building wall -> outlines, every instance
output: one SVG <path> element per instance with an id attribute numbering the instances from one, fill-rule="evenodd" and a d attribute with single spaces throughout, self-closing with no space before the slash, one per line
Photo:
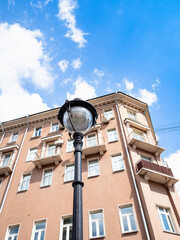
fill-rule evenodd
<path id="1" fill-rule="evenodd" d="M 64 129 L 59 129 L 58 134 L 62 134 L 63 143 L 60 149 L 60 155 L 62 160 L 59 165 L 51 164 L 42 166 L 42 168 L 35 167 L 33 161 L 26 161 L 28 155 L 29 149 L 37 147 L 37 157 L 40 158 L 43 147 L 43 143 L 42 139 L 48 137 L 52 123 L 56 123 L 58 109 L 30 117 L 29 122 L 28 130 L 26 135 L 26 124 L 24 123 L 23 127 L 18 127 L 19 135 L 16 143 L 21 147 L 15 157 L 16 167 L 10 175 L 5 177 L 0 187 L 0 200 L 1 204 L 6 189 L 11 177 L 12 179 L 0 217 L 0 239 L 4 239 L 8 226 L 20 224 L 18 239 L 31 239 L 32 230 L 34 221 L 46 219 L 46 232 L 45 239 L 53 240 L 60 239 L 60 232 L 61 218 L 64 216 L 72 215 L 73 209 L 72 210 L 73 194 L 72 181 L 68 182 L 64 181 L 65 170 L 66 166 L 74 163 L 74 155 L 73 151 L 67 153 L 67 139 L 69 139 L 68 132 Z M 143 221 L 133 182 L 122 133 L 120 128 L 119 121 L 115 106 L 115 97 L 110 95 L 111 100 L 98 99 L 93 100 L 98 111 L 99 117 L 97 123 L 101 126 L 93 132 L 101 135 L 102 140 L 108 149 L 102 155 L 99 153 L 87 155 L 82 161 L 82 179 L 84 183 L 83 194 L 83 207 L 84 239 L 89 239 L 89 212 L 95 210 L 102 209 L 104 215 L 105 237 L 100 239 L 116 240 L 114 239 L 146 239 L 146 235 Z M 134 173 L 139 190 L 151 239 L 168 239 L 177 239 L 178 235 L 163 232 L 157 211 L 156 206 L 162 206 L 170 208 L 173 220 L 176 227 L 176 232 L 179 233 L 179 224 L 166 188 L 164 185 L 150 181 L 147 181 L 142 177 L 136 174 L 136 164 L 140 159 L 140 152 L 148 154 L 146 151 L 135 149 L 128 145 L 128 130 L 124 121 L 128 116 L 127 109 L 133 109 L 122 102 L 119 108 L 122 121 L 132 165 Z M 119 212 L 119 206 L 123 206 L 128 204 L 132 204 L 134 210 L 138 231 L 126 234 L 122 234 Z M 111 156 L 117 154 L 121 154 L 124 162 L 124 170 L 113 172 L 112 165 Z M 93 159 L 98 159 L 100 173 L 98 176 L 88 177 L 88 161 Z M 53 168 L 53 173 L 51 186 L 45 187 L 41 187 L 42 176 L 44 169 Z M 27 191 L 18 191 L 22 175 L 26 173 L 31 173 L 31 178 L 29 187 Z M 112 109 L 113 109 L 114 118 L 107 123 L 102 123 L 102 119 L 104 115 L 104 109 Z M 2 142 L 0 148 L 7 146 L 13 131 L 14 132 L 18 130 L 14 127 L 12 130 L 7 128 L 6 133 Z M 107 130 L 116 128 L 118 135 L 118 140 L 110 143 L 108 141 Z M 144 125 L 148 125 L 147 119 L 140 107 L 135 109 L 139 122 Z M 33 137 L 34 131 L 36 127 L 42 127 L 41 137 Z M 150 153 L 154 162 L 162 164 L 161 158 Z M 178 203 L 177 195 L 175 193 L 171 197 Z M 153 139 L 153 134 L 150 134 Z"/>

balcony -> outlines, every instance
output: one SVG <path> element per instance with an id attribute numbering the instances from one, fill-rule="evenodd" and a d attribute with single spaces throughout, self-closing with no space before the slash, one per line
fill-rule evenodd
<path id="1" fill-rule="evenodd" d="M 93 154 L 98 154 L 102 155 L 107 151 L 107 147 L 105 143 L 104 139 L 101 138 L 96 136 L 93 138 L 88 139 L 88 138 L 84 141 L 83 141 L 82 158 L 83 159 L 85 159 L 85 157 Z"/>
<path id="2" fill-rule="evenodd" d="M 37 153 L 36 156 L 34 160 L 33 159 L 33 163 L 36 167 L 41 168 L 42 168 L 42 166 L 50 164 L 60 165 L 59 164 L 62 160 L 60 155 L 57 151 L 57 149 L 58 148 L 54 147 L 50 149 L 48 149 L 48 148 L 43 151 L 42 150 L 41 157 L 38 157 Z"/>
<path id="3" fill-rule="evenodd" d="M 7 161 L 6 161 L 3 159 L 0 160 L 0 175 L 3 175 L 8 176 L 12 171 L 12 163 L 11 158 Z"/>
<path id="4" fill-rule="evenodd" d="M 151 139 L 144 134 L 144 132 L 141 136 L 140 133 L 138 136 L 135 132 L 131 132 L 129 136 L 128 137 L 128 143 L 135 149 L 137 148 L 142 150 L 147 151 L 156 155 L 157 156 L 159 156 L 164 150 L 165 149 L 161 147 L 156 144 L 155 143 L 154 139 Z"/>
<path id="5" fill-rule="evenodd" d="M 143 179 L 149 180 L 166 185 L 167 186 L 171 186 L 177 182 L 178 180 L 175 178 L 174 177 L 171 169 L 167 167 L 163 166 L 160 166 L 154 163 L 149 162 L 144 160 L 140 160 L 136 165 L 137 169 L 137 174 L 142 176 L 145 178 Z"/>

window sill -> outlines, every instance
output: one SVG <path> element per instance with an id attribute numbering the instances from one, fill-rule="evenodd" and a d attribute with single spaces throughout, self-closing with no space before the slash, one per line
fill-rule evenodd
<path id="1" fill-rule="evenodd" d="M 91 237 L 88 239 L 98 239 L 105 238 L 105 235 L 100 236 Z"/>
<path id="2" fill-rule="evenodd" d="M 109 141 L 107 142 L 110 143 L 118 142 L 118 138 L 117 140 Z"/>
<path id="3" fill-rule="evenodd" d="M 99 173 L 98 175 L 88 176 L 88 178 L 99 177 L 100 175 Z"/>
<path id="4" fill-rule="evenodd" d="M 24 189 L 26 190 L 18 190 L 17 194 L 18 193 L 28 192 L 26 191 L 29 189 Z"/>
<path id="5" fill-rule="evenodd" d="M 50 185 L 52 184 L 48 185 L 40 186 L 40 188 L 44 188 L 52 186 Z"/>
<path id="6" fill-rule="evenodd" d="M 137 233 L 139 231 L 137 230 L 133 230 L 135 231 L 122 232 L 123 236 L 125 234 Z"/>
<path id="7" fill-rule="evenodd" d="M 121 169 L 113 171 L 113 173 L 123 172 L 125 169 L 124 167 L 123 169 Z"/>
<path id="8" fill-rule="evenodd" d="M 42 137 L 40 136 L 32 136 L 31 138 L 32 140 L 35 139 Z"/>
<path id="9" fill-rule="evenodd" d="M 180 234 L 175 232 L 171 232 L 163 230 L 164 234 L 165 233 L 176 235 L 180 236 Z"/>
<path id="10" fill-rule="evenodd" d="M 72 180 L 64 180 L 64 183 L 70 183 L 74 181 L 74 179 Z"/>

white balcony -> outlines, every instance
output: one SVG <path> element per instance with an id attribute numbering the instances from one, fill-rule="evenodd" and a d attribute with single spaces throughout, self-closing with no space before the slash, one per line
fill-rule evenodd
<path id="1" fill-rule="evenodd" d="M 3 175 L 8 176 L 12 171 L 12 156 L 7 162 L 5 159 L 1 159 L 0 162 L 0 175 Z"/>
<path id="2" fill-rule="evenodd" d="M 155 143 L 154 139 L 150 139 L 147 135 L 143 133 L 142 135 L 138 135 L 134 132 L 131 132 L 129 136 L 128 137 L 128 142 L 134 149 L 139 148 L 137 149 L 141 149 L 145 151 L 153 153 L 157 156 L 159 156 L 164 150 L 165 149 L 161 147 L 156 144 Z"/>
<path id="3" fill-rule="evenodd" d="M 86 158 L 84 157 L 94 154 L 98 154 L 103 155 L 107 150 L 107 146 L 103 138 L 99 137 L 98 138 L 96 134 L 94 138 L 88 138 L 90 139 L 86 138 L 83 142 L 82 157 L 84 159 Z"/>
<path id="4" fill-rule="evenodd" d="M 62 160 L 60 155 L 57 151 L 57 150 L 56 146 L 52 148 L 47 148 L 43 151 L 41 152 L 41 156 L 40 158 L 37 154 L 34 160 L 33 161 L 34 165 L 39 168 L 42 168 L 42 166 L 50 164 L 53 164 L 58 165 Z"/>

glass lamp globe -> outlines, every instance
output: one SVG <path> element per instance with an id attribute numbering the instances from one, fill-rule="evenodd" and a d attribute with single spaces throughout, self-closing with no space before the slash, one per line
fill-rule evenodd
<path id="1" fill-rule="evenodd" d="M 69 133 L 73 134 L 75 128 L 76 132 L 80 132 L 84 134 L 91 128 L 93 122 L 93 118 L 91 112 L 87 109 L 83 107 L 77 106 L 74 107 L 73 106 L 68 114 L 67 110 L 64 114 L 63 118 L 63 122 L 65 127 L 68 131 Z M 74 129 L 73 129 L 72 125 L 73 123 L 74 128 Z M 71 122 L 70 120 L 71 118 Z M 71 123 L 72 121 L 72 124 Z"/>
<path id="2" fill-rule="evenodd" d="M 74 98 L 76 99 L 70 101 L 66 100 L 65 103 L 60 109 L 57 117 L 62 125 L 67 129 L 70 134 L 74 134 L 76 132 L 83 133 L 81 134 L 86 134 L 89 130 L 90 128 L 96 124 L 96 122 L 98 115 L 94 106 L 89 103 L 78 98 Z"/>

